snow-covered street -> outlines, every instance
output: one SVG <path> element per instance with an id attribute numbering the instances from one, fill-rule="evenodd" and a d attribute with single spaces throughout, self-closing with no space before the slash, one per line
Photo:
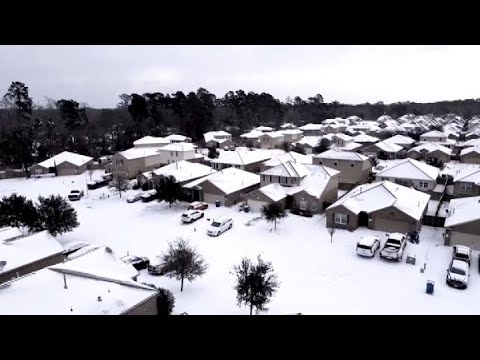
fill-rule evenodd
<path id="1" fill-rule="evenodd" d="M 244 256 L 255 258 L 260 253 L 264 259 L 272 262 L 280 282 L 280 288 L 270 304 L 268 314 L 479 314 L 480 280 L 477 258 L 478 252 L 474 252 L 468 290 L 459 290 L 448 287 L 445 283 L 446 270 L 450 262 L 452 248 L 443 246 L 443 229 L 423 226 L 419 245 L 408 243 L 405 254 L 416 255 L 416 265 L 386 261 L 377 255 L 372 259 L 358 257 L 355 252 L 356 241 L 365 235 L 378 235 L 383 242 L 387 239 L 384 233 L 361 228 L 353 232 L 337 230 L 331 243 L 323 215 L 310 218 L 291 215 L 279 222 L 275 232 L 272 225 L 259 218 L 259 214 L 239 212 L 237 207 L 227 208 L 210 206 L 203 219 L 188 225 L 181 224 L 180 217 L 186 204 L 176 204 L 169 208 L 168 204 L 156 202 L 127 204 L 126 198 L 131 191 L 119 198 L 106 188 L 87 191 L 85 175 L 43 179 L 12 179 L 0 181 L 0 197 L 16 192 L 34 200 L 40 195 L 60 194 L 65 196 L 73 189 L 85 190 L 86 197 L 72 204 L 78 212 L 79 228 L 58 238 L 63 245 L 79 241 L 109 246 L 120 255 L 128 254 L 154 258 L 167 248 L 167 243 L 180 235 L 191 239 L 205 259 L 209 267 L 205 276 L 185 285 L 184 291 L 180 293 L 180 283 L 173 279 L 150 276 L 144 269 L 139 280 L 171 289 L 176 298 L 175 313 L 202 314 L 248 314 L 248 308 L 236 306 L 233 276 L 230 271 Z M 210 220 L 221 215 L 230 215 L 233 219 L 233 228 L 216 238 L 208 237 L 205 230 Z M 426 295 L 425 290 L 427 280 L 435 281 L 435 295 Z M 420 273 L 426 259 L 426 273 Z"/>

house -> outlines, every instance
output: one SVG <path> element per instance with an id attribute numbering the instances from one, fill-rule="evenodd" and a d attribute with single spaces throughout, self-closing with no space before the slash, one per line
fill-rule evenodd
<path id="1" fill-rule="evenodd" d="M 453 139 L 449 139 L 447 134 L 444 133 L 437 130 L 433 130 L 428 132 L 421 135 L 420 136 L 420 142 L 430 142 L 437 143 L 446 147 L 453 149 L 457 141 Z"/>
<path id="2" fill-rule="evenodd" d="M 186 136 L 177 134 L 172 134 L 164 138 L 168 140 L 172 143 L 190 143 L 192 139 Z"/>
<path id="3" fill-rule="evenodd" d="M 284 136 L 284 142 L 287 143 L 293 143 L 298 141 L 302 139 L 303 135 L 303 133 L 301 130 L 295 129 L 289 129 L 285 130 L 281 130 L 277 132 L 281 134 Z"/>
<path id="4" fill-rule="evenodd" d="M 64 151 L 40 163 L 32 165 L 30 169 L 30 174 L 33 176 L 46 174 L 55 172 L 56 167 L 56 174 L 59 176 L 76 175 L 84 173 L 89 165 L 93 165 L 93 158 L 91 157 L 78 154 L 67 151 Z"/>
<path id="5" fill-rule="evenodd" d="M 291 123 L 285 123 L 280 126 L 280 127 L 282 130 L 295 129 L 298 127 L 295 124 Z"/>
<path id="6" fill-rule="evenodd" d="M 336 200 L 338 191 L 338 181 L 340 172 L 336 170 L 319 165 L 305 165 L 291 161 L 287 161 L 261 173 L 261 187 L 253 192 L 245 195 L 244 198 L 253 210 L 258 210 L 269 201 L 267 198 L 272 192 L 279 198 L 275 202 L 286 199 L 285 202 L 288 208 L 292 207 L 310 211 L 313 213 L 318 213 L 322 211 Z M 285 196 L 281 198 L 279 197 L 282 190 Z M 279 186 L 271 187 L 278 184 L 284 189 L 277 188 Z M 267 188 L 267 193 L 261 189 Z"/>
<path id="7" fill-rule="evenodd" d="M 146 136 L 133 142 L 134 147 L 138 148 L 149 147 L 153 147 L 158 148 L 167 145 L 171 143 L 171 141 L 165 138 L 160 137 Z"/>
<path id="8" fill-rule="evenodd" d="M 222 148 L 226 146 L 231 147 L 229 146 L 235 145 L 232 140 L 232 136 L 230 133 L 223 131 L 211 131 L 204 134 L 204 138 L 207 146 L 208 147 Z"/>
<path id="9" fill-rule="evenodd" d="M 265 149 L 270 149 L 281 148 L 282 146 L 285 142 L 285 137 L 282 132 L 266 132 L 259 136 L 260 148 Z"/>
<path id="10" fill-rule="evenodd" d="M 300 140 L 294 143 L 293 145 L 294 145 L 298 144 L 302 146 L 307 154 L 311 154 L 315 152 L 315 148 L 317 148 L 319 143 L 322 138 L 322 136 L 305 136 Z"/>
<path id="11" fill-rule="evenodd" d="M 184 160 L 182 160 L 161 167 L 152 171 L 143 173 L 139 178 L 137 178 L 139 184 L 143 184 L 145 182 L 149 182 L 149 188 L 153 189 L 159 182 L 162 177 L 174 176 L 177 182 L 182 185 L 186 183 L 216 172 L 216 171 L 209 166 Z"/>
<path id="12" fill-rule="evenodd" d="M 332 146 L 339 147 L 345 147 L 346 145 L 347 144 L 352 143 L 354 142 L 353 137 L 342 133 L 336 133 L 332 138 Z"/>
<path id="13" fill-rule="evenodd" d="M 460 155 L 460 162 L 463 163 L 480 164 L 480 147 L 468 147 L 466 148 L 461 150 Z"/>
<path id="14" fill-rule="evenodd" d="M 287 203 L 286 205 L 287 193 L 286 188 L 278 183 L 272 183 L 268 185 L 263 186 L 258 189 L 248 193 L 244 195 L 242 200 L 245 201 L 252 211 L 253 212 L 261 212 L 262 207 L 269 204 L 274 203 L 278 203 L 285 210 Z"/>
<path id="15" fill-rule="evenodd" d="M 415 144 L 415 140 L 407 136 L 397 134 L 383 141 L 401 146 L 405 149 L 407 150 L 412 148 Z"/>
<path id="16" fill-rule="evenodd" d="M 124 151 L 113 154 L 111 164 L 107 170 L 110 172 L 123 175 L 130 179 L 134 178 L 141 173 L 157 168 L 163 164 L 162 157 L 159 151 L 162 148 L 150 147 L 144 147 L 138 148 L 134 147 Z"/>
<path id="17" fill-rule="evenodd" d="M 65 259 L 64 252 L 64 248 L 46 230 L 26 237 L 14 238 L 0 243 L 0 261 L 4 261 L 7 263 L 0 270 L 0 284 L 33 272 L 51 265 L 61 262 Z"/>
<path id="18" fill-rule="evenodd" d="M 323 130 L 324 125 L 322 124 L 317 124 L 309 123 L 305 125 L 298 128 L 303 131 L 303 134 L 305 137 L 310 136 L 320 136 L 324 134 L 325 133 Z"/>
<path id="19" fill-rule="evenodd" d="M 183 142 L 174 143 L 170 144 L 158 149 L 158 151 L 161 157 L 162 164 L 169 164 L 177 161 L 186 160 L 193 160 L 197 157 L 196 150 L 196 146 L 191 143 Z M 201 155 L 197 158 L 204 158 Z"/>
<path id="20" fill-rule="evenodd" d="M 437 168 L 418 161 L 413 159 L 405 159 L 376 173 L 375 180 L 378 182 L 387 180 L 394 183 L 409 187 L 412 187 L 420 191 L 433 191 L 436 185 L 440 170 Z"/>
<path id="21" fill-rule="evenodd" d="M 400 232 L 405 233 L 411 231 L 419 231 L 423 215 L 426 213 L 428 204 L 430 197 L 428 194 L 387 181 L 360 185 L 346 194 L 326 209 L 326 217 L 327 227 L 346 229 L 352 231 L 361 226 L 374 230 L 390 232 Z"/>
<path id="22" fill-rule="evenodd" d="M 19 315 L 157 315 L 157 290 L 139 283 L 131 279 L 131 274 L 136 271 L 133 267 L 122 262 L 109 248 L 104 247 L 74 260 L 64 262 L 11 281 L 0 289 L 0 314 Z"/>
<path id="23" fill-rule="evenodd" d="M 264 162 L 272 158 L 272 153 L 267 151 L 259 150 L 250 151 L 240 150 L 236 150 L 234 151 L 226 151 L 220 152 L 220 156 L 216 159 L 211 160 L 211 165 L 214 169 L 219 170 L 231 167 L 255 173 L 261 172 L 261 167 Z"/>
<path id="24" fill-rule="evenodd" d="M 364 147 L 371 145 L 379 141 L 380 141 L 380 139 L 376 137 L 364 134 L 360 134 L 358 135 L 353 137 L 353 141 L 360 144 Z"/>
<path id="25" fill-rule="evenodd" d="M 392 143 L 385 141 L 380 141 L 376 143 L 366 147 L 362 151 L 362 153 L 367 156 L 370 156 L 385 160 L 388 159 L 397 159 L 402 157 L 406 153 L 402 146 Z"/>
<path id="26" fill-rule="evenodd" d="M 9 227 L 4 227 L 0 228 L 0 243 L 7 242 L 5 241 L 10 241 L 23 237 L 23 233 L 17 227 L 13 227 L 7 226 Z"/>
<path id="27" fill-rule="evenodd" d="M 466 168 L 460 171 L 453 176 L 453 195 L 457 197 L 474 196 L 480 195 L 480 167 L 473 167 L 471 168 Z"/>
<path id="28" fill-rule="evenodd" d="M 370 175 L 372 167 L 372 163 L 368 157 L 352 151 L 343 151 L 334 149 L 330 149 L 313 157 L 313 165 L 322 165 L 340 171 L 339 180 L 339 187 L 342 189 L 347 189 L 351 188 L 357 184 L 367 181 Z"/>
<path id="29" fill-rule="evenodd" d="M 450 161 L 452 150 L 448 148 L 437 143 L 427 142 L 429 143 L 423 143 L 413 148 L 407 152 L 407 156 L 414 159 L 423 160 L 428 160 L 433 159 L 440 160 L 445 163 Z"/>
<path id="30" fill-rule="evenodd" d="M 214 203 L 218 200 L 222 206 L 231 206 L 241 201 L 243 195 L 259 188 L 260 182 L 260 176 L 237 168 L 227 168 L 184 185 L 183 188 L 187 189 L 192 194 L 192 201 L 203 201 L 209 203 Z"/>
<path id="31" fill-rule="evenodd" d="M 267 132 L 273 132 L 274 130 L 273 128 L 266 126 L 260 126 L 255 128 L 251 131 L 256 131 L 264 133 Z"/>
<path id="32" fill-rule="evenodd" d="M 250 131 L 250 132 L 240 135 L 241 138 L 244 139 L 245 142 L 252 142 L 252 146 L 259 146 L 259 137 L 264 133 L 260 131 Z"/>
<path id="33" fill-rule="evenodd" d="M 444 226 L 446 229 L 444 236 L 444 245 L 448 246 L 459 245 L 463 245 L 468 246 L 474 250 L 480 250 L 480 196 L 476 196 L 472 197 L 467 197 L 451 200 Z"/>
<path id="34" fill-rule="evenodd" d="M 378 125 L 380 129 L 376 132 L 380 133 L 384 132 L 397 133 L 401 133 L 405 132 L 405 129 L 395 120 L 391 119 L 387 119 Z"/>
<path id="35" fill-rule="evenodd" d="M 261 167 L 261 171 L 271 168 L 283 163 L 290 161 L 303 164 L 309 164 L 311 165 L 313 161 L 312 156 L 302 154 L 292 151 L 285 153 L 273 157 L 269 160 L 263 162 Z"/>

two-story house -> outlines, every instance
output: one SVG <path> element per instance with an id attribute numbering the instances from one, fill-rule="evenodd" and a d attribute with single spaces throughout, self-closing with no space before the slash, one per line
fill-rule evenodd
<path id="1" fill-rule="evenodd" d="M 159 154 L 161 155 L 162 164 L 169 164 L 177 161 L 186 160 L 192 160 L 196 158 L 196 146 L 191 143 L 173 143 L 158 149 Z"/>
<path id="2" fill-rule="evenodd" d="M 271 152 L 260 150 L 249 151 L 241 150 L 236 150 L 234 151 L 221 151 L 219 157 L 210 161 L 211 166 L 213 169 L 220 170 L 231 167 L 247 171 L 254 173 L 258 173 L 261 171 L 262 163 L 263 163 L 271 158 Z"/>
<path id="3" fill-rule="evenodd" d="M 259 136 L 259 138 L 260 148 L 265 149 L 272 149 L 281 148 L 285 141 L 285 137 L 282 132 L 266 132 Z"/>
<path id="4" fill-rule="evenodd" d="M 436 185 L 440 170 L 437 168 L 418 161 L 413 159 L 406 159 L 387 167 L 376 173 L 375 180 L 376 182 L 389 180 L 388 181 L 405 186 L 414 188 L 417 190 L 426 192 L 433 191 Z"/>
<path id="5" fill-rule="evenodd" d="M 390 142 L 384 141 L 380 141 L 376 143 L 366 147 L 362 151 L 362 153 L 367 156 L 376 157 L 376 158 L 385 160 L 390 159 L 397 159 L 402 157 L 405 153 L 405 149 L 401 146 Z"/>
<path id="6" fill-rule="evenodd" d="M 216 148 L 220 148 L 222 147 L 229 146 L 227 147 L 234 145 L 233 141 L 232 140 L 232 136 L 230 133 L 223 131 L 211 131 L 204 134 L 204 137 L 207 147 L 211 147 L 212 146 Z"/>
<path id="7" fill-rule="evenodd" d="M 134 178 L 141 173 L 152 170 L 161 166 L 162 164 L 162 157 L 158 150 L 161 148 L 151 147 L 145 147 L 139 148 L 135 147 L 124 151 L 119 152 L 113 155 L 111 159 L 111 165 L 109 165 L 109 170 L 114 174 L 121 174 L 131 179 Z"/>
<path id="8" fill-rule="evenodd" d="M 323 130 L 324 125 L 322 124 L 317 124 L 309 123 L 298 128 L 303 131 L 303 135 L 306 137 L 307 136 L 320 136 L 326 133 Z"/>
<path id="9" fill-rule="evenodd" d="M 429 143 L 423 143 L 411 149 L 407 152 L 407 156 L 414 159 L 423 160 L 428 160 L 433 159 L 440 160 L 445 163 L 450 161 L 452 150 L 448 148 L 437 143 L 427 142 Z"/>
<path id="10" fill-rule="evenodd" d="M 334 149 L 330 149 L 313 157 L 313 165 L 322 165 L 340 171 L 339 180 L 339 187 L 342 189 L 350 189 L 356 185 L 367 181 L 372 169 L 372 163 L 368 157 L 353 151 L 345 151 Z"/>
<path id="11" fill-rule="evenodd" d="M 160 137 L 146 136 L 133 142 L 133 144 L 135 148 L 151 147 L 157 147 L 155 148 L 161 147 L 167 145 L 171 143 L 171 141 L 165 138 Z"/>
<path id="12" fill-rule="evenodd" d="M 295 129 L 289 129 L 285 130 L 281 130 L 278 132 L 284 136 L 284 142 L 287 143 L 293 143 L 298 141 L 303 138 L 303 133 L 301 130 Z"/>
<path id="13" fill-rule="evenodd" d="M 274 167 L 283 163 L 291 161 L 302 164 L 306 165 L 310 165 L 313 163 L 313 159 L 311 155 L 305 155 L 292 151 L 285 153 L 274 156 L 269 160 L 263 162 L 261 167 L 261 171 L 264 171 L 270 168 Z"/>

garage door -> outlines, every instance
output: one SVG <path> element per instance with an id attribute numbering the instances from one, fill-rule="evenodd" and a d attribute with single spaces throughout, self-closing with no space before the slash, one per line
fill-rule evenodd
<path id="1" fill-rule="evenodd" d="M 395 221 L 393 220 L 382 218 L 376 218 L 373 227 L 376 230 L 388 232 L 396 232 L 405 233 L 409 231 L 409 226 L 408 222 Z"/>
<path id="2" fill-rule="evenodd" d="M 248 200 L 247 202 L 252 212 L 261 212 L 263 205 L 267 205 L 268 203 L 264 201 L 252 200 Z"/>
<path id="3" fill-rule="evenodd" d="M 204 193 L 204 199 L 203 201 L 210 204 L 214 204 L 216 200 L 219 200 L 222 207 L 223 205 L 224 207 L 224 195 L 218 195 L 214 194 Z"/>
<path id="4" fill-rule="evenodd" d="M 471 247 L 474 250 L 480 250 L 480 235 L 476 235 L 457 232 L 453 230 L 450 234 L 450 246 L 459 245 L 463 245 Z"/>

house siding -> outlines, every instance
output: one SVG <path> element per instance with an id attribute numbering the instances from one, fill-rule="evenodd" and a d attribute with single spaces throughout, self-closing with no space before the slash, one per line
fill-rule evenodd
<path id="1" fill-rule="evenodd" d="M 468 223 L 462 224 L 448 228 L 445 233 L 445 240 L 444 244 L 448 246 L 459 245 L 463 245 L 468 246 L 475 250 L 480 250 L 480 220 L 479 220 Z"/>
<path id="2" fill-rule="evenodd" d="M 372 166 L 369 160 L 362 161 L 342 160 L 331 159 L 313 158 L 313 165 L 323 165 L 331 168 L 340 171 L 339 178 L 339 184 L 347 184 L 354 185 L 366 182 L 368 178 L 371 171 Z M 353 162 L 354 167 L 350 167 Z M 338 163 L 335 167 L 334 163 Z"/>
<path id="3" fill-rule="evenodd" d="M 391 182 L 403 185 L 407 187 L 414 187 L 415 189 L 416 190 L 426 192 L 433 191 L 436 185 L 436 181 L 431 181 L 412 179 L 398 178 L 382 176 L 381 174 L 377 174 L 375 178 L 375 182 L 379 182 L 385 180 L 391 181 Z M 427 182 L 428 186 L 427 188 L 424 187 L 420 187 L 420 182 Z"/>
<path id="4" fill-rule="evenodd" d="M 65 257 L 63 253 L 58 253 L 48 257 L 44 258 L 23 266 L 9 270 L 0 273 L 0 284 L 11 280 L 17 277 L 20 277 L 39 270 L 49 266 L 57 264 L 64 261 Z"/>
<path id="5" fill-rule="evenodd" d="M 412 218 L 393 207 L 389 207 L 369 214 L 370 219 L 368 228 L 375 230 L 389 232 L 400 232 L 405 233 L 411 231 L 416 231 L 420 229 L 421 221 L 418 221 Z"/>
<path id="6" fill-rule="evenodd" d="M 475 183 L 458 181 L 454 183 L 453 195 L 461 197 L 471 196 L 475 196 L 480 195 L 480 186 L 473 184 Z M 469 191 L 461 188 L 462 186 L 463 185 L 471 185 L 471 190 Z"/>
<path id="7" fill-rule="evenodd" d="M 480 154 L 478 154 L 473 152 L 471 153 L 470 153 L 463 155 L 460 156 L 460 162 L 463 163 L 480 164 Z"/>
<path id="8" fill-rule="evenodd" d="M 341 205 L 334 208 L 326 209 L 326 223 L 328 228 L 334 228 L 345 229 L 350 231 L 354 231 L 358 226 L 358 216 L 347 209 Z M 345 225 L 335 223 L 334 220 L 335 213 L 340 213 L 347 214 L 348 216 L 347 224 Z"/>
<path id="9" fill-rule="evenodd" d="M 122 314 L 123 315 L 158 315 L 157 300 L 157 295 L 155 294 L 154 293 L 151 297 L 133 307 Z"/>
<path id="10" fill-rule="evenodd" d="M 284 209 L 286 206 L 286 197 L 278 201 L 274 201 L 272 200 L 262 192 L 261 193 L 260 189 L 256 189 L 256 190 L 250 192 L 244 195 L 243 196 L 242 201 L 246 201 L 248 205 L 249 200 L 252 201 L 264 202 L 268 204 L 273 203 L 277 203 L 283 207 Z"/>
<path id="11" fill-rule="evenodd" d="M 219 200 L 222 206 L 231 206 L 241 201 L 242 196 L 251 192 L 259 188 L 259 184 L 258 184 L 244 188 L 230 194 L 226 194 L 208 180 L 199 185 L 202 189 L 203 197 L 203 201 L 213 203 L 217 200 Z"/>
<path id="12" fill-rule="evenodd" d="M 136 176 L 141 173 L 153 170 L 161 166 L 161 159 L 160 155 L 153 155 L 151 156 L 133 159 L 127 159 L 119 153 L 112 156 L 112 162 L 110 166 L 113 173 L 118 173 L 125 174 L 128 178 L 132 179 L 137 177 Z M 117 164 L 117 160 L 123 160 L 123 165 Z"/>

